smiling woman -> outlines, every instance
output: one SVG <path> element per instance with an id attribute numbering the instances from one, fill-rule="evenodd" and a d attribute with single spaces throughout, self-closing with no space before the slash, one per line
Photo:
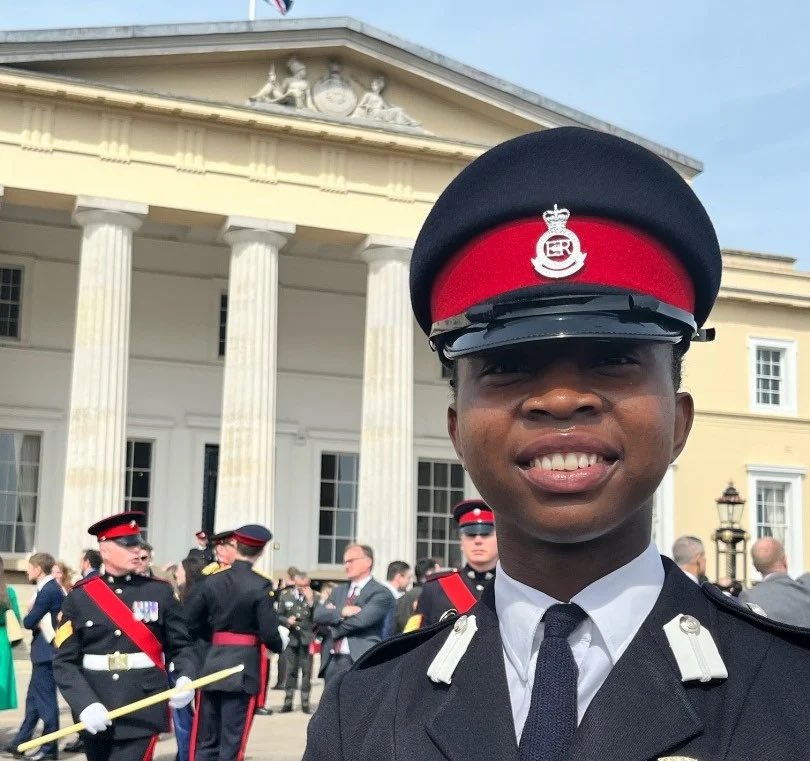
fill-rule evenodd
<path id="1" fill-rule="evenodd" d="M 654 493 L 687 442 L 694 416 L 693 397 L 680 389 L 682 357 L 691 343 L 713 340 L 714 332 L 703 327 L 719 290 L 722 261 L 712 224 L 690 187 L 669 165 L 645 149 L 616 137 L 574 127 L 528 134 L 491 149 L 460 173 L 440 197 L 422 228 L 411 263 L 411 296 L 416 318 L 444 363 L 452 365 L 453 398 L 447 413 L 448 431 L 460 461 L 494 516 L 500 562 L 492 584 L 466 615 L 382 645 L 329 685 L 310 729 L 305 761 L 488 758 L 516 761 L 576 758 L 649 761 L 666 756 L 721 759 L 768 757 L 787 761 L 803 754 L 810 740 L 810 712 L 803 694 L 810 672 L 810 633 L 768 621 L 687 579 L 651 542 Z M 470 722 L 469 704 L 485 708 L 486 722 Z M 762 739 L 763 710 L 773 739 Z M 795 677 L 795 688 L 785 684 L 785 672 Z"/>

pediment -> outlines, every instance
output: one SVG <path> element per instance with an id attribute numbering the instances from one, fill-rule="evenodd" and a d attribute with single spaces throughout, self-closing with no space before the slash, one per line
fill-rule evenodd
<path id="1" fill-rule="evenodd" d="M 445 141 L 487 146 L 535 129 L 572 124 L 619 133 L 652 148 L 689 177 L 701 170 L 699 162 L 492 76 L 349 19 L 299 19 L 270 22 L 139 27 L 129 28 L 0 33 L 0 65 L 119 88 L 272 112 L 328 122 L 349 123 L 371 129 L 430 136 Z"/>

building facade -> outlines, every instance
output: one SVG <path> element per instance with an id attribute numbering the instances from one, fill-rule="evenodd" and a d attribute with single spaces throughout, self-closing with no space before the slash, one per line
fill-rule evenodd
<path id="1" fill-rule="evenodd" d="M 690 180 L 703 169 L 699 162 L 468 67 L 348 19 L 9 33 L 0 36 L 0 470 L 0 555 L 12 565 L 36 547 L 72 560 L 87 542 L 86 525 L 124 506 L 148 512 L 148 536 L 160 560 L 183 557 L 194 533 L 258 520 L 273 526 L 276 544 L 268 563 L 279 569 L 293 563 L 324 576 L 339 575 L 342 550 L 354 537 L 374 545 L 381 563 L 430 555 L 450 564 L 460 560 L 449 510 L 458 499 L 475 494 L 446 437 L 447 379 L 410 314 L 407 281 L 412 242 L 434 199 L 461 168 L 492 144 L 530 130 L 575 124 L 622 133 L 654 150 Z M 795 570 L 808 566 L 804 478 L 810 455 L 810 398 L 799 382 L 809 374 L 810 277 L 787 258 L 727 251 L 723 289 L 713 318 L 719 340 L 687 354 L 685 384 L 696 395 L 698 412 L 692 440 L 656 495 L 655 537 L 663 551 L 680 532 L 708 538 L 716 523 L 714 500 L 731 479 L 749 501 L 745 521 L 751 533 L 784 535 Z"/>

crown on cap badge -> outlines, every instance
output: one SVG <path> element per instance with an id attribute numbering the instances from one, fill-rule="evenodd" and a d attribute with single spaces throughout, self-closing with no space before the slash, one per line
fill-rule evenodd
<path id="1" fill-rule="evenodd" d="M 543 217 L 548 229 L 538 240 L 536 246 L 536 255 L 532 260 L 532 264 L 538 273 L 548 278 L 559 279 L 573 275 L 583 267 L 587 254 L 581 250 L 580 242 L 576 234 L 567 228 L 567 223 L 570 217 L 570 211 L 566 209 L 561 209 L 555 204 L 553 208 L 544 212 Z"/>

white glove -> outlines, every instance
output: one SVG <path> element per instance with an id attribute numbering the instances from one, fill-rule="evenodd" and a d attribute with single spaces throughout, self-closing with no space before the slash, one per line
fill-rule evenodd
<path id="1" fill-rule="evenodd" d="M 106 730 L 112 723 L 108 716 L 108 710 L 102 703 L 96 702 L 89 705 L 80 713 L 79 718 L 81 722 L 85 725 L 86 731 L 93 735 Z"/>
<path id="2" fill-rule="evenodd" d="M 282 641 L 282 650 L 286 649 L 289 643 L 290 639 L 290 634 L 289 629 L 283 626 L 279 625 L 278 628 L 278 632 Z"/>
<path id="3" fill-rule="evenodd" d="M 180 709 L 186 707 L 194 698 L 194 690 L 186 690 L 177 693 L 167 701 L 171 707 L 175 709 Z M 191 683 L 191 679 L 185 676 L 181 676 L 176 681 L 175 688 L 182 688 Z"/>

